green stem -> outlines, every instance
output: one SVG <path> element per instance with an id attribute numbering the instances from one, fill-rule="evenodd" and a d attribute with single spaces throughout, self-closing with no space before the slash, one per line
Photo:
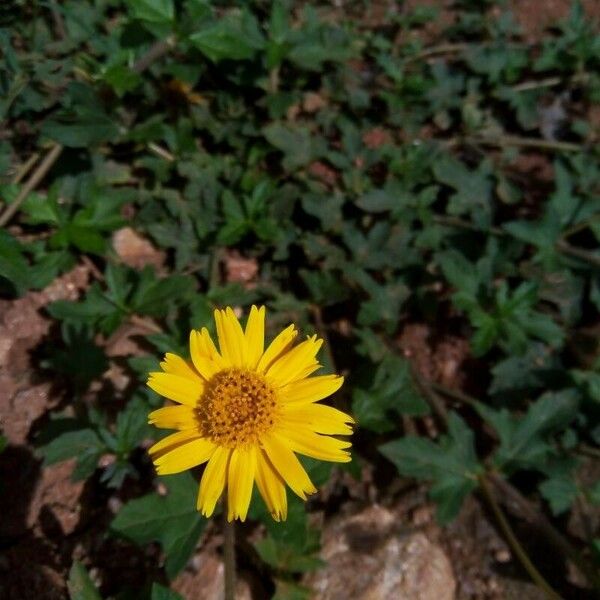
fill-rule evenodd
<path id="1" fill-rule="evenodd" d="M 555 244 L 558 251 L 567 256 L 581 260 L 599 268 L 600 266 L 600 255 L 572 246 L 563 240 L 560 240 Z"/>
<path id="2" fill-rule="evenodd" d="M 487 475 L 489 483 L 493 484 L 506 507 L 514 511 L 517 516 L 527 521 L 536 527 L 549 543 L 553 545 L 562 555 L 573 563 L 581 573 L 596 590 L 600 590 L 600 575 L 596 567 L 590 562 L 546 519 L 541 511 L 527 499 L 505 479 L 495 471 L 488 471 Z"/>
<path id="3" fill-rule="evenodd" d="M 448 412 L 444 404 L 437 394 L 434 388 L 435 384 L 426 380 L 424 377 L 422 377 L 414 366 L 412 362 L 409 362 L 409 364 L 411 375 L 421 392 L 425 397 L 432 410 L 439 420 L 444 426 L 447 424 L 448 416 Z"/>
<path id="4" fill-rule="evenodd" d="M 430 382 L 429 386 L 430 385 L 433 390 L 449 398 L 457 401 L 461 403 L 476 407 L 478 403 L 476 399 L 458 390 L 439 384 L 435 382 Z"/>
<path id="5" fill-rule="evenodd" d="M 228 521 L 227 516 L 227 511 L 224 506 L 223 515 L 223 531 L 224 579 L 224 596 L 225 600 L 235 600 L 236 572 L 235 545 L 235 521 Z"/>
<path id="6" fill-rule="evenodd" d="M 0 217 L 0 227 L 5 226 L 17 211 L 21 204 L 43 179 L 54 163 L 58 158 L 62 150 L 62 145 L 55 144 L 47 154 L 41 163 L 36 169 L 26 183 L 21 189 L 14 201 L 9 205 Z"/>
<path id="7" fill-rule="evenodd" d="M 434 215 L 433 220 L 439 224 L 450 227 L 487 234 L 491 234 L 500 237 L 506 237 L 510 235 L 509 232 L 497 227 L 483 228 L 463 219 L 456 217 L 444 215 Z M 568 244 L 564 239 L 559 239 L 555 244 L 556 250 L 562 254 L 588 263 L 596 267 L 600 267 L 600 255 L 591 252 Z"/>
<path id="8" fill-rule="evenodd" d="M 568 85 L 588 82 L 590 78 L 589 74 L 585 73 L 581 73 L 567 79 L 560 77 L 553 77 L 537 80 L 525 81 L 512 86 L 512 90 L 516 92 L 520 92 L 540 89 L 548 87 L 554 87 L 560 85 Z"/>
<path id="9" fill-rule="evenodd" d="M 529 138 L 511 135 L 501 135 L 494 136 L 479 136 L 467 137 L 462 140 L 463 143 L 479 144 L 484 146 L 501 147 L 511 147 L 532 148 L 540 150 L 545 150 L 569 152 L 580 152 L 586 149 L 580 144 L 535 138 Z"/>
<path id="10" fill-rule="evenodd" d="M 138 59 L 131 69 L 137 73 L 141 73 L 151 66 L 154 62 L 168 53 L 175 47 L 176 39 L 174 35 L 172 35 L 162 40 L 158 40 L 149 48 L 148 52 Z"/>
<path id="11" fill-rule="evenodd" d="M 479 475 L 479 484 L 484 496 L 490 507 L 502 531 L 505 538 L 511 549 L 531 578 L 536 584 L 547 596 L 553 600 L 561 600 L 561 598 L 554 590 L 534 565 L 523 547 L 517 538 L 509 522 L 495 498 L 487 479 L 486 474 Z"/>
<path id="12" fill-rule="evenodd" d="M 13 184 L 18 184 L 27 174 L 37 161 L 39 157 L 39 153 L 35 152 L 21 167 L 19 167 L 12 181 Z"/>

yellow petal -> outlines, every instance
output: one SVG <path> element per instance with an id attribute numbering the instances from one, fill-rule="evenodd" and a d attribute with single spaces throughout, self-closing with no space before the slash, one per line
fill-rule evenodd
<path id="1" fill-rule="evenodd" d="M 287 444 L 292 451 L 321 460 L 336 462 L 349 462 L 351 458 L 350 454 L 345 449 L 350 447 L 351 443 L 347 441 L 343 441 L 329 436 L 317 434 L 306 427 L 294 426 L 296 427 L 287 427 L 282 424 L 277 427 L 276 435 L 281 438 L 285 438 Z"/>
<path id="2" fill-rule="evenodd" d="M 245 365 L 246 355 L 246 341 L 244 334 L 237 318 L 230 307 L 225 310 L 215 310 L 214 315 L 221 354 L 225 360 L 231 365 L 241 367 Z"/>
<path id="3" fill-rule="evenodd" d="M 304 374 L 309 369 L 318 368 L 315 357 L 323 342 L 314 335 L 297 346 L 280 356 L 268 369 L 265 374 L 268 379 L 275 385 L 280 386 L 284 386 L 294 381 Z"/>
<path id="4" fill-rule="evenodd" d="M 293 323 L 280 333 L 271 343 L 259 361 L 257 367 L 257 371 L 262 373 L 284 352 L 291 346 L 297 334 L 297 332 Z"/>
<path id="5" fill-rule="evenodd" d="M 206 467 L 201 480 L 198 498 L 197 507 L 205 517 L 210 517 L 214 511 L 215 506 L 223 491 L 225 484 L 231 450 L 225 447 L 217 446 Z"/>
<path id="6" fill-rule="evenodd" d="M 168 373 L 158 372 L 153 372 L 149 374 L 147 385 L 159 394 L 169 399 L 188 406 L 195 407 L 203 391 L 203 385 L 198 377 L 194 380 Z"/>
<path id="7" fill-rule="evenodd" d="M 248 318 L 245 330 L 245 335 L 247 347 L 247 366 L 252 369 L 255 368 L 263 353 L 264 349 L 265 323 L 265 306 L 258 308 L 253 305 Z"/>
<path id="8" fill-rule="evenodd" d="M 315 361 L 306 366 L 306 367 L 297 373 L 297 374 L 290 383 L 303 380 L 309 376 L 314 372 L 323 366 L 319 363 Z"/>
<path id="9" fill-rule="evenodd" d="M 163 454 L 154 460 L 158 475 L 165 475 L 177 473 L 190 469 L 203 463 L 210 459 L 217 446 L 211 441 L 205 438 L 201 438 L 189 441 Z"/>
<path id="10" fill-rule="evenodd" d="M 171 450 L 194 439 L 201 437 L 197 430 L 184 430 L 171 434 L 160 440 L 150 447 L 148 451 L 151 456 L 152 456 L 153 460 L 162 454 Z"/>
<path id="11" fill-rule="evenodd" d="M 284 404 L 291 403 L 312 403 L 323 399 L 329 396 L 338 390 L 344 382 L 344 378 L 336 375 L 325 375 L 299 380 L 284 387 L 279 390 L 278 394 Z"/>
<path id="12" fill-rule="evenodd" d="M 271 463 L 280 476 L 295 493 L 305 501 L 307 494 L 315 493 L 317 491 L 301 463 L 292 451 L 286 440 L 283 440 L 278 436 L 272 433 L 264 436 L 262 440 L 264 448 Z"/>
<path id="13" fill-rule="evenodd" d="M 168 406 L 152 411 L 148 417 L 148 422 L 159 428 L 174 429 L 187 429 L 196 428 L 198 424 L 194 409 L 188 406 L 181 405 L 175 406 Z"/>
<path id="14" fill-rule="evenodd" d="M 204 379 L 208 380 L 217 372 L 222 368 L 223 359 L 219 354 L 213 342 L 207 329 L 203 328 L 201 332 L 193 329 L 190 334 L 190 352 L 193 363 L 197 371 L 201 374 Z"/>
<path id="15" fill-rule="evenodd" d="M 165 372 L 195 380 L 199 378 L 198 372 L 186 361 L 178 355 L 171 353 L 166 353 L 163 362 L 160 363 L 161 367 Z"/>
<path id="16" fill-rule="evenodd" d="M 232 451 L 229 465 L 227 482 L 228 500 L 228 522 L 239 517 L 241 521 L 245 521 L 250 503 L 256 467 L 256 449 L 253 445 L 246 448 L 236 448 Z"/>
<path id="17" fill-rule="evenodd" d="M 349 415 L 332 407 L 320 404 L 287 403 L 282 405 L 283 415 L 283 422 L 284 427 L 293 428 L 300 425 L 319 433 L 333 435 L 348 435 L 352 434 L 353 430 L 349 424 L 354 423 L 354 419 Z"/>
<path id="18" fill-rule="evenodd" d="M 255 479 L 260 493 L 264 500 L 274 520 L 278 522 L 287 518 L 287 498 L 285 485 L 283 480 L 271 464 L 265 452 L 261 450 L 257 456 L 256 475 Z"/>

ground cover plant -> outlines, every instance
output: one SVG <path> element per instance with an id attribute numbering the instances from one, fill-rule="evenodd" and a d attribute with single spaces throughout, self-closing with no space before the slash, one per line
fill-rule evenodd
<path id="1" fill-rule="evenodd" d="M 0 507 L 0 596 L 14 598 L 204 598 L 192 574 L 221 554 L 221 523 L 195 511 L 200 469 L 158 478 L 146 450 L 163 435 L 146 421 L 165 400 L 144 385 L 167 351 L 188 357 L 188 331 L 206 327 L 214 334 L 213 309 L 232 306 L 246 316 L 253 304 L 269 307 L 268 339 L 291 323 L 324 339 L 321 373 L 341 373 L 346 382 L 330 403 L 356 419 L 350 464 L 302 461 L 319 491 L 305 503 L 289 495 L 288 520 L 275 523 L 256 492 L 237 539 L 237 564 L 251 598 L 331 598 L 311 584 L 324 568 L 321 531 L 374 505 L 385 507 L 408 527 L 419 528 L 429 507 L 436 507 L 424 530 L 448 554 L 453 573 L 445 592 L 461 598 L 506 598 L 513 583 L 532 581 L 542 597 L 588 598 L 600 594 L 600 358 L 598 343 L 600 296 L 600 69 L 600 12 L 594 2 L 529 3 L 504 1 L 307 3 L 259 0 L 237 3 L 190 0 L 13 0 L 0 6 L 0 418 Z"/>

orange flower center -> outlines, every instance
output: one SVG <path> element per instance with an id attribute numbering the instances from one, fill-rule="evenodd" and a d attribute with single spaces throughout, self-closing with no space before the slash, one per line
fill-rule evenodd
<path id="1" fill-rule="evenodd" d="M 206 385 L 196 411 L 201 434 L 217 444 L 228 447 L 234 447 L 250 443 L 256 443 L 261 435 L 271 429 L 277 417 L 277 402 L 275 392 L 262 376 L 255 372 L 234 368 L 221 371 L 213 376 Z"/>

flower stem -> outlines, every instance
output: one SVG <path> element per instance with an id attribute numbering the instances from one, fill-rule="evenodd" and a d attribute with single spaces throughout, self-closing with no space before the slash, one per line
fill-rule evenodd
<path id="1" fill-rule="evenodd" d="M 235 521 L 227 521 L 227 511 L 223 510 L 223 535 L 224 539 L 223 543 L 224 561 L 224 596 L 225 600 L 235 600 L 236 570 L 235 547 Z"/>
<path id="2" fill-rule="evenodd" d="M 555 591 L 537 569 L 533 563 L 517 538 L 508 520 L 496 500 L 488 482 L 486 475 L 482 474 L 479 478 L 480 488 L 494 515 L 497 520 L 507 542 L 531 578 L 536 584 L 547 596 L 553 600 L 560 600 L 560 596 Z"/>

